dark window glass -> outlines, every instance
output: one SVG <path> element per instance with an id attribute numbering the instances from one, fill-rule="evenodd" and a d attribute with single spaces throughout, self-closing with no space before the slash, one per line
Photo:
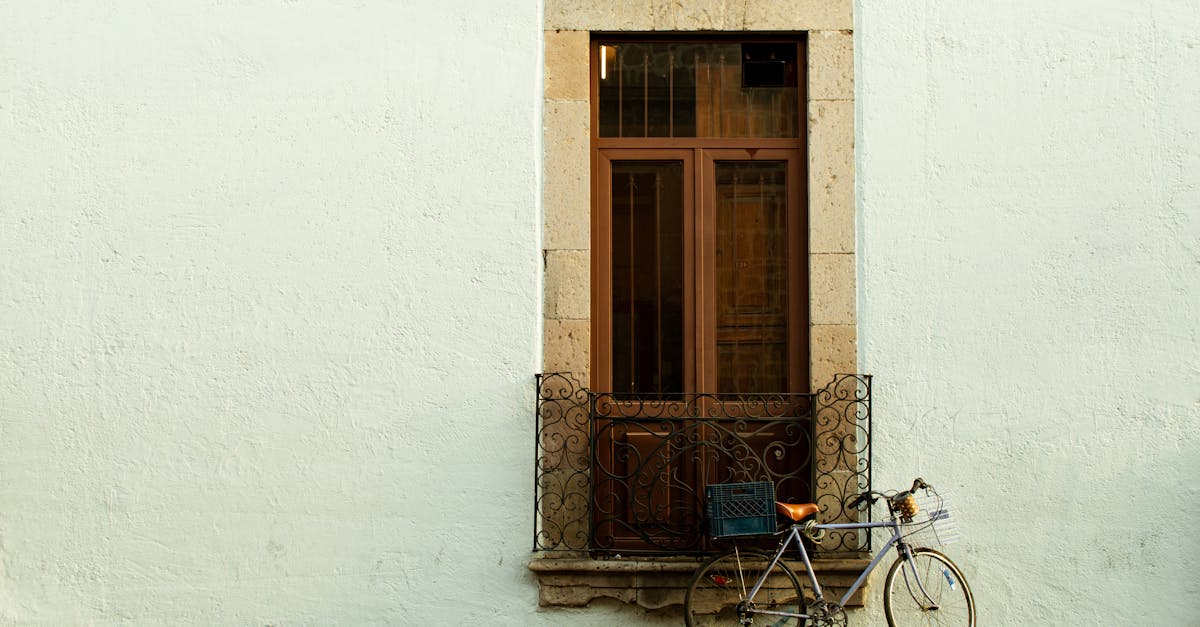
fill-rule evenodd
<path id="1" fill-rule="evenodd" d="M 635 43 L 613 42 L 598 45 L 596 62 L 599 66 L 599 134 L 603 137 L 799 137 L 799 95 L 797 85 L 797 48 L 795 43 Z"/>
<path id="2" fill-rule="evenodd" d="M 612 163 L 612 272 L 613 384 L 615 392 L 671 394 L 683 392 L 683 163 L 675 161 L 617 161 Z"/>

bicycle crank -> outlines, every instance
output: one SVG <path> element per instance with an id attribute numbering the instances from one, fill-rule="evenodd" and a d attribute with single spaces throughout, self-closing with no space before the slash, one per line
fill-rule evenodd
<path id="1" fill-rule="evenodd" d="M 812 623 L 814 627 L 846 627 L 848 620 L 843 608 L 838 605 L 823 601 L 810 606 L 810 615 L 812 619 Z"/>

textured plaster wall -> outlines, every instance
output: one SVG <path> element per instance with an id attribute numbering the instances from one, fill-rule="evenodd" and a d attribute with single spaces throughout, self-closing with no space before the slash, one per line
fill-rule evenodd
<path id="1" fill-rule="evenodd" d="M 1186 0 L 965 2 L 899 0 L 856 4 L 858 142 L 860 365 L 875 376 L 875 479 L 880 486 L 898 486 L 916 474 L 955 490 L 968 541 L 950 548 L 968 570 L 986 624 L 1083 625 L 1125 621 L 1150 625 L 1195 625 L 1200 618 L 1200 588 L 1194 570 L 1200 558 L 1200 324 L 1200 4 Z"/>
<path id="2" fill-rule="evenodd" d="M 201 624 L 226 625 L 526 623 L 536 618 L 536 588 L 526 567 L 531 533 L 532 377 L 538 363 L 541 14 L 537 3 L 457 2 L 453 10 L 428 2 L 299 3 L 260 2 L 0 2 L 0 624 Z"/>
<path id="3" fill-rule="evenodd" d="M 674 621 L 616 605 L 539 612 L 527 563 L 531 524 L 531 373 L 538 368 L 542 22 L 537 3 L 304 3 L 267 1 L 155 4 L 41 2 L 0 4 L 0 624 L 396 624 L 453 622 L 606 624 Z M 876 482 L 895 486 L 917 474 L 955 489 L 969 540 L 951 549 L 971 574 L 981 610 L 990 624 L 1090 624 L 1125 616 L 1147 624 L 1192 624 L 1200 613 L 1195 522 L 1200 513 L 1200 346 L 1194 312 L 1200 307 L 1200 37 L 1200 8 L 1189 2 L 894 2 L 855 6 L 859 369 L 876 374 Z"/>

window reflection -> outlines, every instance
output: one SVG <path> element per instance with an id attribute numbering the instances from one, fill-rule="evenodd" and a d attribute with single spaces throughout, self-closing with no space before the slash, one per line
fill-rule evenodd
<path id="1" fill-rule="evenodd" d="M 798 137 L 797 45 L 793 43 L 613 43 L 601 43 L 598 50 L 601 77 L 599 81 L 599 131 L 601 137 Z"/>

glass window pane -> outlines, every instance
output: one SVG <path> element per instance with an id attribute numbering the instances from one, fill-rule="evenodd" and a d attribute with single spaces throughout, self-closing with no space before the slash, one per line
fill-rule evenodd
<path id="1" fill-rule="evenodd" d="M 717 344 L 718 391 L 724 393 L 782 392 L 787 390 L 788 362 L 787 337 L 788 324 L 787 259 L 787 165 L 785 161 L 757 162 L 720 161 L 715 164 Z"/>
<path id="2" fill-rule="evenodd" d="M 612 276 L 613 380 L 614 392 L 674 394 L 683 392 L 683 282 L 683 163 L 676 161 L 613 161 L 612 166 Z"/>
<path id="3" fill-rule="evenodd" d="M 598 45 L 596 61 L 599 78 L 599 131 L 601 137 L 799 137 L 798 45 L 794 42 L 766 43 L 609 42 Z"/>

